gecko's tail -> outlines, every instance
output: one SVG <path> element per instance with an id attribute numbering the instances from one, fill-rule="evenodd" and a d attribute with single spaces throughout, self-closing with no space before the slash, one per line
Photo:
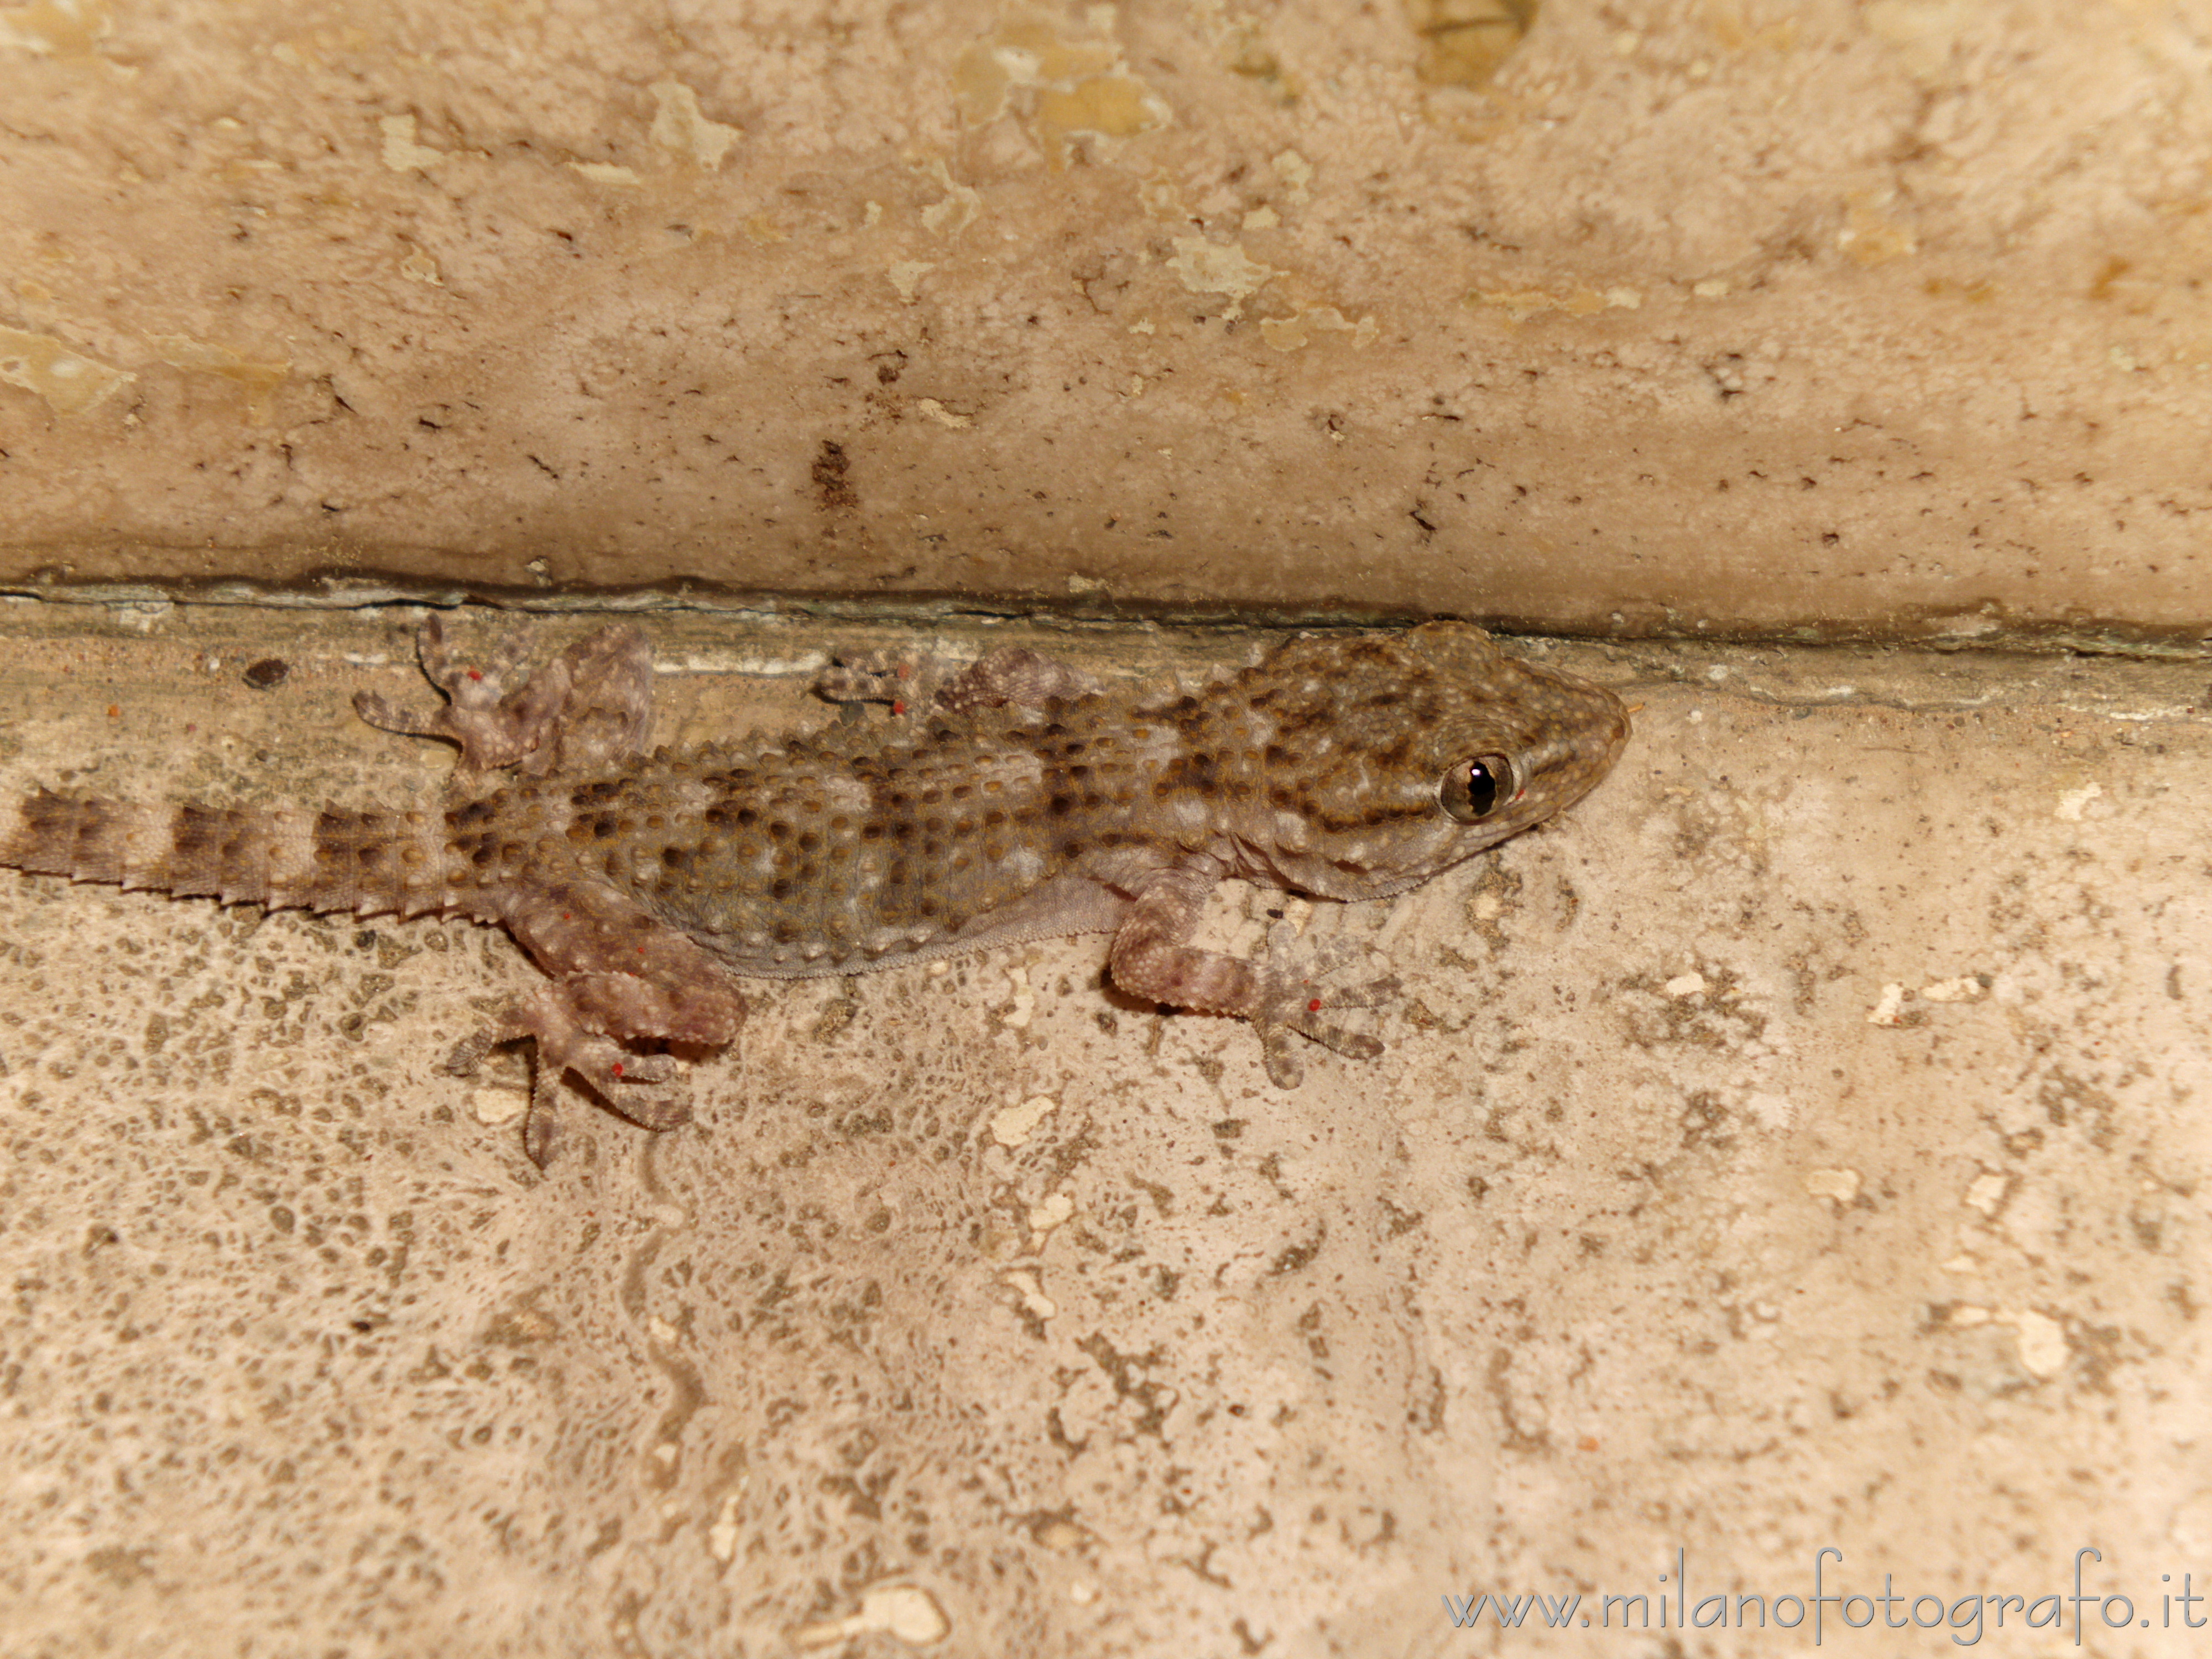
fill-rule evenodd
<path id="1" fill-rule="evenodd" d="M 439 908 L 444 897 L 445 833 L 441 814 L 420 811 L 213 808 L 194 803 L 161 808 L 95 798 L 66 798 L 42 789 L 21 803 L 19 822 L 0 848 L 0 866 L 177 895 L 215 896 L 223 902 L 254 902 L 276 908 L 412 915 Z"/>

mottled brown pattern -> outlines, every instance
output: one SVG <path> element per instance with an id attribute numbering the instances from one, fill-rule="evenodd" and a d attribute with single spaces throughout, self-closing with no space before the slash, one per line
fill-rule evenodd
<path id="1" fill-rule="evenodd" d="M 511 690 L 512 654 L 480 671 L 455 664 L 434 620 L 422 634 L 424 669 L 449 700 L 434 714 L 409 714 L 364 695 L 356 706 L 374 725 L 455 740 L 462 753 L 443 812 L 153 808 L 40 793 L 28 800 L 0 864 L 128 885 L 325 910 L 459 914 L 506 927 L 549 975 L 538 992 L 455 1053 L 464 1070 L 496 1042 L 532 1037 L 539 1060 L 526 1144 L 540 1162 L 552 1151 L 558 1079 L 572 1073 L 626 1115 L 654 1128 L 684 1121 L 671 1060 L 637 1043 L 726 1044 L 744 1013 L 736 979 L 843 974 L 1039 936 L 1110 930 L 1110 971 L 1124 990 L 1182 1008 L 1245 1018 L 1259 1030 L 1272 1079 L 1290 1087 L 1300 1075 L 1293 1032 L 1360 1058 L 1381 1045 L 1342 1028 L 1340 1012 L 1383 1001 L 1395 982 L 1324 987 L 1336 957 L 1306 958 L 1284 928 L 1261 963 L 1193 949 L 1187 942 L 1214 886 L 1232 876 L 1319 898 L 1352 900 L 1401 892 L 1573 803 L 1610 769 L 1629 732 L 1621 703 L 1603 688 L 1501 654 L 1479 629 L 1442 622 L 1391 635 L 1295 639 L 1196 694 L 1116 692 L 1030 651 L 999 652 L 931 690 L 935 665 L 861 665 L 824 678 L 824 692 L 915 709 L 887 722 L 847 723 L 770 748 L 757 742 L 649 753 L 651 657 L 635 628 L 602 629 Z"/>

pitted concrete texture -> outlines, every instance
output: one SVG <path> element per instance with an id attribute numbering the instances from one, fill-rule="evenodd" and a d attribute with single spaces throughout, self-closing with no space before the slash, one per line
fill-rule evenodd
<path id="1" fill-rule="evenodd" d="M 1642 705 L 1621 768 L 1569 817 L 1394 903 L 1310 915 L 1388 951 L 1409 987 L 1372 1065 L 1313 1053 L 1302 1090 L 1273 1091 L 1245 1028 L 1127 1005 L 1101 985 L 1102 940 L 1068 939 L 847 981 L 763 986 L 738 1045 L 697 1070 L 698 1121 L 662 1138 L 592 1115 L 544 1177 L 519 1151 L 520 1062 L 469 1084 L 434 1062 L 532 972 L 502 936 L 458 924 L 270 915 L 9 874 L 0 884 L 0 1651 L 29 1659 L 97 1654 L 1358 1656 L 1590 1650 L 1516 1600 L 1583 1595 L 1582 1616 L 1658 1620 L 1686 1562 L 1685 1652 L 1756 1655 L 1810 1644 L 1735 1626 L 1741 1595 L 1882 1595 L 1941 1597 L 1947 1620 L 2006 1594 L 2011 1636 L 2091 1546 L 2086 1587 L 2156 1622 L 2212 1572 L 2206 1256 L 2212 1042 L 2205 665 L 1635 647 L 1549 651 Z M 16 606 L 6 612 L 5 785 L 396 801 L 434 789 L 442 759 L 351 721 L 353 689 L 416 696 L 402 618 Z M 667 738 L 837 717 L 802 694 L 823 647 L 891 636 L 653 617 Z M 1048 641 L 1108 673 L 1242 656 L 1251 638 L 1087 633 Z M 1445 1597 L 1513 1596 L 1527 1622 L 1510 1637 L 1455 1632 Z M 1239 894 L 1213 918 L 1217 942 L 1256 949 L 1277 895 Z M 2092 1650 L 2166 1652 L 2165 1626 L 2102 1649 L 2091 1603 Z"/>
<path id="2" fill-rule="evenodd" d="M 88 0 L 0 9 L 0 580 L 379 577 L 481 587 L 698 581 L 759 592 L 964 594 L 1069 605 L 1449 611 L 1565 631 L 2147 631 L 2192 638 L 2212 609 L 2202 450 L 2212 389 L 2199 280 L 2212 252 L 2212 127 L 2202 6 L 1917 0 L 1453 6 L 1438 0 L 1222 4 L 640 7 Z"/>

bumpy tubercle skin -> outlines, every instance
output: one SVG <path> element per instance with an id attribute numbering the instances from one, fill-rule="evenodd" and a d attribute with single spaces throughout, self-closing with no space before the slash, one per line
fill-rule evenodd
<path id="1" fill-rule="evenodd" d="M 212 809 L 33 796 L 0 864 L 82 879 L 328 912 L 458 915 L 506 927 L 550 977 L 536 994 L 461 1047 L 450 1063 L 465 1071 L 495 1043 L 530 1036 L 539 1050 L 526 1147 L 542 1164 L 555 1144 L 556 1080 L 570 1071 L 631 1120 L 657 1129 L 684 1121 L 689 1109 L 665 1086 L 674 1062 L 623 1045 L 653 1041 L 709 1049 L 733 1040 L 744 1011 L 737 979 L 844 975 L 1033 938 L 1111 931 L 1110 973 L 1124 992 L 1183 1009 L 1244 1018 L 1260 1029 L 1271 1078 L 1285 1087 L 1299 1080 L 1292 1031 L 1358 1058 L 1381 1052 L 1335 1016 L 1384 1000 L 1396 984 L 1321 985 L 1334 960 L 1300 958 L 1283 928 L 1261 964 L 1188 945 L 1211 890 L 1225 878 L 1334 901 L 1386 897 L 1414 886 L 1572 805 L 1605 775 L 1627 741 L 1627 712 L 1607 689 L 1502 653 L 1478 628 L 1444 621 L 1389 635 L 1297 638 L 1195 693 L 1117 691 L 1026 650 L 999 651 L 952 678 L 908 719 L 834 724 L 809 737 L 649 752 L 651 653 L 635 628 L 601 629 L 509 693 L 504 671 L 458 667 L 434 620 L 423 629 L 423 665 L 451 704 L 426 718 L 357 698 L 371 724 L 459 741 L 463 750 L 442 811 Z M 1446 810 L 1442 781 L 1478 757 L 1501 787 L 1478 815 Z M 891 701 L 886 675 L 825 676 L 825 690 Z"/>

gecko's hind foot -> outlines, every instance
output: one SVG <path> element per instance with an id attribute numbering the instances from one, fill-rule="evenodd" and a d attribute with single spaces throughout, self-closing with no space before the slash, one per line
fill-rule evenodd
<path id="1" fill-rule="evenodd" d="M 574 1103 L 562 1096 L 562 1079 L 573 1076 L 608 1108 L 637 1127 L 657 1133 L 675 1129 L 690 1121 L 693 1113 L 687 1091 L 670 1082 L 683 1069 L 680 1062 L 666 1055 L 636 1055 L 609 1039 L 591 1037 L 558 1057 L 550 1057 L 540 1048 L 523 1135 L 525 1152 L 540 1170 L 550 1165 L 560 1137 L 564 1110 Z"/>
<path id="2" fill-rule="evenodd" d="M 684 1091 L 668 1085 L 684 1072 L 683 1063 L 670 1056 L 635 1054 L 609 1038 L 591 1036 L 567 1045 L 564 1051 L 550 1057 L 541 1046 L 538 1064 L 574 1075 L 618 1114 L 641 1127 L 658 1132 L 677 1127 L 690 1121 L 690 1107 Z"/>
<path id="3" fill-rule="evenodd" d="M 463 1039 L 447 1056 L 443 1067 L 453 1075 L 471 1076 L 492 1048 L 526 1038 L 533 1040 L 536 1050 L 531 1103 L 524 1130 L 525 1151 L 541 1169 L 550 1161 L 559 1136 L 562 1079 L 573 1076 L 617 1115 L 648 1131 L 661 1132 L 682 1127 L 692 1115 L 687 1092 L 673 1083 L 686 1070 L 683 1062 L 670 1055 L 635 1053 L 611 1038 L 576 1030 L 551 995 L 544 995 L 508 1011 L 498 1022 Z"/>
<path id="4" fill-rule="evenodd" d="M 1366 951 L 1356 942 L 1334 938 L 1308 951 L 1287 922 L 1278 922 L 1270 929 L 1268 953 L 1258 973 L 1257 1008 L 1250 1020 L 1261 1041 L 1264 1061 L 1271 1082 L 1282 1089 L 1296 1088 L 1303 1079 L 1303 1062 L 1293 1033 L 1352 1059 L 1370 1060 L 1383 1053 L 1383 1045 L 1372 1036 L 1350 1030 L 1338 1019 L 1340 1013 L 1382 1007 L 1401 994 L 1401 981 L 1390 974 L 1358 984 L 1333 986 L 1325 982 Z"/>

